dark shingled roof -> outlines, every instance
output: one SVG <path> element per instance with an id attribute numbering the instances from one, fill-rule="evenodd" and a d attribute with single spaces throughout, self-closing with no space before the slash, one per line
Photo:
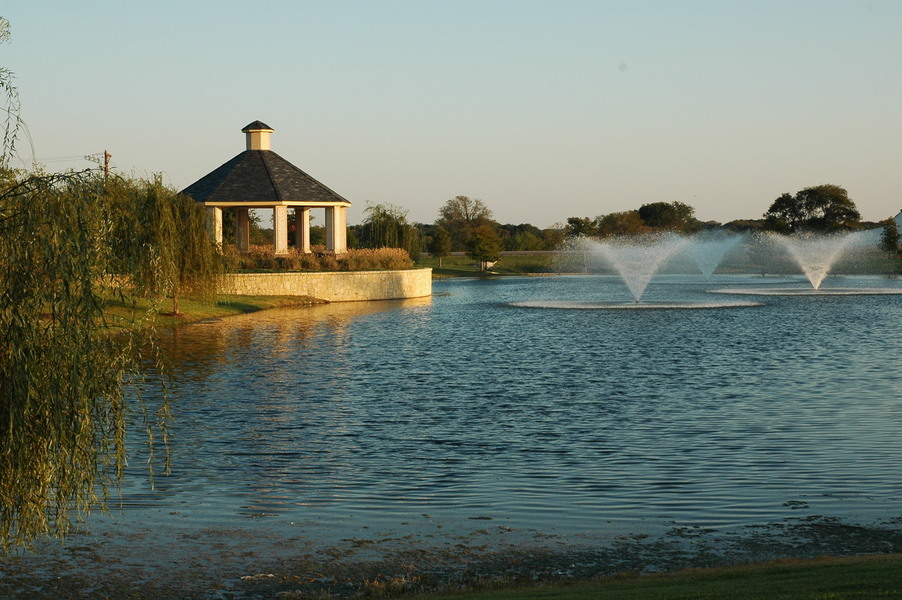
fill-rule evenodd
<path id="1" fill-rule="evenodd" d="M 350 202 L 271 150 L 246 150 L 181 191 L 199 202 L 256 203 L 261 202 L 333 203 L 337 202 L 350 204 Z M 260 123 L 266 129 L 270 128 L 257 121 L 247 127 Z"/>
<path id="2" fill-rule="evenodd" d="M 268 130 L 275 131 L 271 127 L 262 122 L 258 120 L 256 120 L 244 127 L 241 131 L 246 132 L 254 130 Z"/>

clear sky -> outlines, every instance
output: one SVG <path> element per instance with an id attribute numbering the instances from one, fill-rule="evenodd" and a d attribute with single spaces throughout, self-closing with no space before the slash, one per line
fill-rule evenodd
<path id="1" fill-rule="evenodd" d="M 180 190 L 245 149 L 241 127 L 258 118 L 274 128 L 272 149 L 352 202 L 349 223 L 359 222 L 367 202 L 389 202 L 408 210 L 411 221 L 433 222 L 443 202 L 457 194 L 482 198 L 499 222 L 548 226 L 572 216 L 596 216 L 659 201 L 688 203 L 702 220 L 758 219 L 778 195 L 829 182 L 845 187 L 866 220 L 895 216 L 902 206 L 902 1 L 777 0 L 773 1 L 383 0 L 364 1 L 98 0 L 2 0 L 0 14 L 11 22 L 12 41 L 0 47 L 0 64 L 14 71 L 36 159 L 52 170 L 91 166 L 81 156 L 110 150 L 117 171 L 146 178 L 161 172 L 165 181 Z M 30 144 L 23 138 L 19 151 L 30 164 Z"/>

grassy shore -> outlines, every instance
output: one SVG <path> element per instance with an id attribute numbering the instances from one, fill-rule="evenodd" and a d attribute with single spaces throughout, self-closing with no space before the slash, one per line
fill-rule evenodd
<path id="1" fill-rule="evenodd" d="M 422 600 L 596 600 L 757 600 L 762 599 L 785 600 L 847 600 L 902 599 L 902 553 L 838 558 L 826 557 L 813 560 L 783 560 L 753 565 L 708 569 L 694 569 L 672 573 L 642 576 L 630 574 L 588 582 L 537 586 L 527 588 L 490 590 L 461 594 L 436 594 L 413 597 Z"/>
<path id="2" fill-rule="evenodd" d="M 558 273 L 604 272 L 614 274 L 613 269 L 596 259 L 591 260 L 581 259 L 578 254 L 568 256 L 554 252 L 505 252 L 487 273 L 480 273 L 478 262 L 462 253 L 456 253 L 438 260 L 424 254 L 416 264 L 421 267 L 432 267 L 434 278 L 485 276 L 521 275 L 536 275 Z M 866 248 L 851 252 L 831 268 L 831 273 L 843 275 L 885 275 L 902 273 L 902 255 L 892 256 L 875 248 Z M 741 254 L 731 257 L 722 264 L 719 272 L 738 274 L 743 273 L 759 274 L 764 272 L 772 274 L 801 275 L 801 271 L 788 256 L 780 256 L 766 260 L 766 264 L 759 264 L 750 256 Z M 698 272 L 695 264 L 685 259 L 669 263 L 663 272 L 690 274 Z"/>
<path id="3" fill-rule="evenodd" d="M 540 274 L 554 272 L 555 253 L 525 253 L 523 254 L 506 254 L 490 269 L 491 273 L 496 275 L 527 274 Z M 433 276 L 437 278 L 485 275 L 485 273 L 480 273 L 478 262 L 462 254 L 456 254 L 451 256 L 444 257 L 440 261 L 429 256 L 423 256 L 417 263 L 418 267 L 433 267 Z"/>
<path id="4" fill-rule="evenodd" d="M 152 314 L 152 324 L 158 327 L 170 327 L 207 319 L 227 317 L 269 309 L 321 304 L 325 302 L 309 296 L 253 296 L 225 295 L 217 297 L 213 302 L 187 299 L 180 299 L 179 303 L 180 315 L 172 315 L 172 300 L 167 300 L 153 311 L 149 302 L 143 299 L 111 299 L 106 304 L 105 313 L 109 322 L 123 327 L 140 326 L 145 315 Z"/>

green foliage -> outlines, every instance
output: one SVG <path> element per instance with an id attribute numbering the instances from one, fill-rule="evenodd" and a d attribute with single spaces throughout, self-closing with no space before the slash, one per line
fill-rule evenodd
<path id="1" fill-rule="evenodd" d="M 556 229 L 543 230 L 531 224 L 523 223 L 517 225 L 511 224 L 496 224 L 496 230 L 502 241 L 503 249 L 507 251 L 539 251 L 556 249 L 563 237 L 563 231 Z"/>
<path id="2" fill-rule="evenodd" d="M 671 203 L 657 202 L 643 205 L 638 209 L 638 213 L 645 225 L 658 231 L 690 232 L 697 231 L 700 227 L 694 216 L 694 208 L 681 202 L 676 201 Z"/>
<path id="3" fill-rule="evenodd" d="M 202 206 L 156 181 L 131 180 L 119 177 L 111 177 L 103 182 L 105 198 L 116 218 L 111 238 L 116 273 L 129 273 L 133 293 L 159 300 L 165 297 L 173 298 L 173 313 L 178 314 L 178 298 L 186 294 L 211 301 L 217 289 L 218 278 L 222 265 L 214 243 L 206 231 L 206 216 Z"/>
<path id="4" fill-rule="evenodd" d="M 879 247 L 886 252 L 898 252 L 902 239 L 897 222 L 892 217 L 880 222 L 883 227 Z"/>
<path id="5" fill-rule="evenodd" d="M 238 225 L 237 210 L 227 208 L 222 210 L 222 232 L 223 240 L 229 240 L 233 241 L 237 239 L 237 229 Z M 249 236 L 251 240 L 259 239 L 266 236 L 261 227 L 261 218 L 255 210 L 250 210 L 248 214 Z M 272 241 L 267 239 L 266 241 Z"/>
<path id="6" fill-rule="evenodd" d="M 480 262 L 481 270 L 486 270 L 490 262 L 496 261 L 501 257 L 502 247 L 500 238 L 494 228 L 488 225 L 483 225 L 476 228 L 471 236 L 469 248 L 467 252 L 467 256 Z"/>
<path id="7" fill-rule="evenodd" d="M 607 237 L 627 235 L 633 235 L 648 232 L 648 228 L 637 210 L 618 212 L 600 216 L 596 219 L 597 228 L 597 232 L 600 237 Z"/>
<path id="8" fill-rule="evenodd" d="M 794 196 L 784 193 L 774 201 L 764 215 L 765 220 L 764 229 L 781 233 L 808 232 L 832 232 L 855 229 L 860 222 L 860 215 L 853 201 L 849 198 L 846 190 L 838 185 L 826 184 L 803 189 Z"/>
<path id="9" fill-rule="evenodd" d="M 571 236 L 577 236 L 594 237 L 598 235 L 598 230 L 594 220 L 587 217 L 569 217 L 567 220 L 567 234 Z"/>
<path id="10" fill-rule="evenodd" d="M 565 230 L 563 226 L 555 226 L 542 230 L 542 237 L 544 244 L 544 250 L 556 250 L 563 244 L 566 236 Z"/>
<path id="11" fill-rule="evenodd" d="M 504 238 L 504 248 L 510 250 L 539 251 L 546 249 L 545 241 L 540 232 L 537 234 L 531 231 L 520 231 L 511 236 Z"/>
<path id="12" fill-rule="evenodd" d="M 416 261 L 422 249 L 422 245 L 418 229 L 413 225 L 407 222 L 407 211 L 391 204 L 369 204 L 365 210 L 365 218 L 362 224 L 355 229 L 356 245 L 361 248 L 400 248 L 406 250 L 411 257 Z"/>
<path id="13" fill-rule="evenodd" d="M 99 173 L 23 173 L 6 170 L 19 124 L 18 97 L 9 72 L 0 68 L 0 87 L 8 102 L 0 174 L 0 340 L 0 509 L 0 548 L 22 546 L 43 535 L 62 537 L 70 530 L 72 513 L 83 514 L 106 503 L 110 489 L 119 484 L 125 462 L 126 413 L 132 408 L 143 414 L 148 438 L 148 464 L 153 477 L 155 438 L 161 433 L 165 444 L 168 406 L 165 402 L 151 413 L 139 397 L 135 408 L 126 405 L 125 386 L 141 379 L 142 350 L 152 348 L 152 318 L 161 296 L 187 290 L 197 293 L 212 290 L 215 259 L 200 207 L 158 184 L 101 178 Z M 133 310 L 129 319 L 108 319 L 104 308 L 110 304 L 128 305 L 127 287 L 153 299 L 148 310 Z M 8 36 L 7 21 L 0 19 L 0 42 Z"/>
<path id="14" fill-rule="evenodd" d="M 481 199 L 464 196 L 457 196 L 447 201 L 441 208 L 436 225 L 444 228 L 450 234 L 452 243 L 452 251 L 458 251 L 466 250 L 470 245 L 472 235 L 478 227 L 492 224 L 492 213 Z"/>
<path id="15" fill-rule="evenodd" d="M 432 257 L 438 259 L 438 264 L 441 268 L 443 258 L 449 255 L 451 251 L 451 238 L 449 233 L 442 227 L 438 226 L 433 229 L 432 234 L 428 241 L 427 250 Z"/>
<path id="16" fill-rule="evenodd" d="M 106 498 L 109 488 L 118 481 L 124 464 L 125 413 L 123 382 L 138 376 L 138 348 L 142 345 L 137 328 L 118 329 L 105 321 L 104 308 L 107 299 L 120 294 L 119 278 L 113 276 L 115 217 L 100 179 L 88 173 L 58 175 L 5 173 L 0 180 L 0 339 L 5 340 L 0 349 L 0 546 L 23 545 L 41 534 L 64 536 L 70 527 L 70 512 L 84 513 Z M 165 406 L 159 414 L 148 416 L 152 444 L 154 424 L 165 420 Z"/>

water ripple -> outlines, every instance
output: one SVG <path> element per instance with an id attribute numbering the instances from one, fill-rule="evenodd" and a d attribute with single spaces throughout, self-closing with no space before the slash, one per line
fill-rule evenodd
<path id="1" fill-rule="evenodd" d="M 902 350 L 902 296 L 771 296 L 762 305 L 686 311 L 677 308 L 646 311 L 537 310 L 531 307 L 548 302 L 605 302 L 616 296 L 611 279 L 586 277 L 436 283 L 444 294 L 427 303 L 276 311 L 182 328 L 167 344 L 176 367 L 172 435 L 173 476 L 158 478 L 156 491 L 149 491 L 139 460 L 133 460 L 123 492 L 124 511 L 138 516 L 151 509 L 179 512 L 182 519 L 200 523 L 248 519 L 333 523 L 352 520 L 356 527 L 374 527 L 434 512 L 464 522 L 477 517 L 540 530 L 581 531 L 639 521 L 692 523 L 720 527 L 776 520 L 803 513 L 867 518 L 891 513 L 900 496 L 897 484 L 902 478 L 902 384 L 896 374 Z M 711 282 L 670 280 L 660 287 L 653 280 L 642 299 L 701 303 Z M 131 453 L 142 455 L 137 441 Z"/>

